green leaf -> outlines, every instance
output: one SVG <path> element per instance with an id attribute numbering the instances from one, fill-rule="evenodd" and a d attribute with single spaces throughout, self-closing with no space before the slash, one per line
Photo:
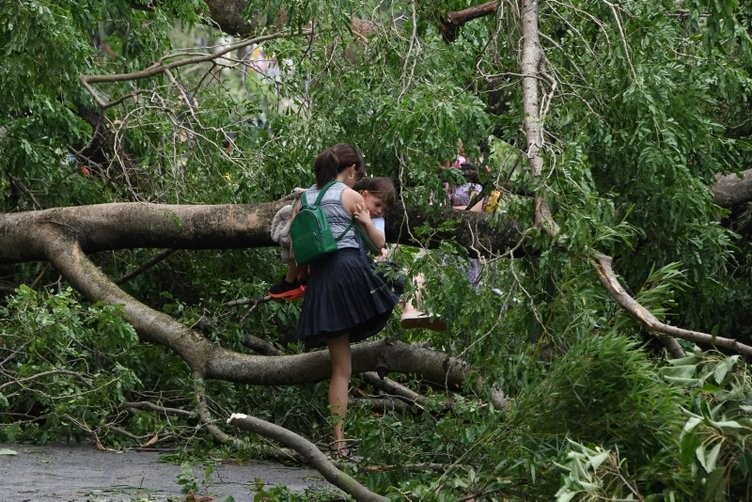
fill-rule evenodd
<path id="1" fill-rule="evenodd" d="M 592 468 L 596 469 L 610 456 L 610 451 L 606 450 L 590 458 L 589 462 Z"/>
<path id="2" fill-rule="evenodd" d="M 683 433 L 686 433 L 692 431 L 698 424 L 702 422 L 702 418 L 694 416 L 689 419 L 688 419 L 683 428 Z"/>
<path id="3" fill-rule="evenodd" d="M 720 421 L 708 420 L 708 423 L 713 426 L 720 429 L 741 429 L 745 427 L 737 421 L 732 420 L 728 421 Z"/>
<path id="4" fill-rule="evenodd" d="M 675 365 L 673 366 L 669 366 L 663 369 L 663 372 L 665 376 L 673 381 L 693 381 L 696 370 L 696 365 Z"/>
<path id="5" fill-rule="evenodd" d="M 740 356 L 736 355 L 726 358 L 717 365 L 714 372 L 714 378 L 717 384 L 721 384 L 729 371 L 731 371 L 736 364 Z"/>
<path id="6" fill-rule="evenodd" d="M 718 442 L 711 450 L 707 452 L 704 459 L 703 466 L 708 473 L 712 472 L 715 468 L 716 462 L 718 458 L 722 444 L 721 442 Z"/>

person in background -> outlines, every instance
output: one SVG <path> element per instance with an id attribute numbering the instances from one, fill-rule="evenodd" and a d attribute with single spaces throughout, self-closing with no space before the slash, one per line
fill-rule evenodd
<path id="1" fill-rule="evenodd" d="M 455 186 L 446 185 L 447 195 L 453 208 L 457 210 L 465 210 L 473 212 L 483 212 L 485 207 L 486 201 L 484 197 L 479 197 L 483 191 L 483 187 L 479 182 L 478 172 L 476 167 L 472 165 L 464 155 L 464 147 L 461 141 L 459 143 L 459 152 L 457 158 L 449 167 L 451 169 L 460 169 L 463 173 L 465 182 Z M 480 261 L 476 258 L 471 258 L 465 271 L 469 281 L 473 287 L 478 287 L 480 281 L 481 271 Z"/>
<path id="2" fill-rule="evenodd" d="M 483 199 L 474 202 L 473 207 L 468 207 L 477 195 L 481 194 L 483 190 L 482 186 L 478 181 L 478 173 L 466 157 L 463 143 L 461 140 L 458 145 L 458 154 L 454 161 L 444 163 L 443 167 L 449 169 L 458 169 L 462 171 L 465 178 L 465 182 L 455 186 L 449 184 L 445 184 L 445 188 L 452 207 L 459 210 L 468 210 L 480 213 L 483 209 Z"/>

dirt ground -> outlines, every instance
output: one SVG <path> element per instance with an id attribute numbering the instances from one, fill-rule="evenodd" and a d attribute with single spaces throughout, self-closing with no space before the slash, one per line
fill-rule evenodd
<path id="1" fill-rule="evenodd" d="M 11 502 L 55 501 L 59 502 L 162 501 L 183 501 L 186 497 L 178 480 L 182 470 L 180 465 L 160 461 L 160 453 L 132 451 L 118 452 L 102 452 L 90 445 L 37 445 L 0 444 L 0 500 Z M 253 501 L 255 493 L 255 478 L 261 479 L 267 488 L 283 484 L 294 492 L 304 492 L 307 487 L 325 488 L 336 494 L 335 489 L 314 470 L 291 467 L 267 462 L 255 462 L 242 465 L 228 463 L 217 465 L 207 478 L 204 466 L 196 465 L 188 476 L 199 488 L 198 495 L 208 496 L 207 501 L 221 502 L 233 499 L 237 502 Z"/>

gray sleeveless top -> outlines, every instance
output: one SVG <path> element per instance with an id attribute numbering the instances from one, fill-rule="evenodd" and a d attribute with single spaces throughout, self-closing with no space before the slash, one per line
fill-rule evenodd
<path id="1" fill-rule="evenodd" d="M 359 248 L 360 244 L 354 226 L 352 215 L 345 209 L 341 201 L 342 197 L 342 192 L 348 187 L 344 183 L 337 181 L 325 193 L 320 204 L 327 218 L 333 235 L 337 239 L 352 222 L 353 226 L 347 232 L 338 242 L 338 249 L 351 248 Z M 320 190 L 314 185 L 303 194 L 309 204 L 314 204 Z"/>

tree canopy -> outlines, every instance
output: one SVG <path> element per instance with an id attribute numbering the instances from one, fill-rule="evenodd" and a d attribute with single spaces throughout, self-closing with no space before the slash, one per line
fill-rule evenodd
<path id="1" fill-rule="evenodd" d="M 736 0 L 572 1 L 566 2 L 441 0 L 436 2 L 193 0 L 14 0 L 0 4 L 0 207 L 0 423 L 0 440 L 94 439 L 101 447 L 210 444 L 233 455 L 270 456 L 289 448 L 358 500 L 384 496 L 397 500 L 542 499 L 743 499 L 752 487 L 749 406 L 752 390 L 747 358 L 752 354 L 750 262 L 752 6 Z M 450 321 L 447 332 L 403 331 L 393 318 L 379 339 L 355 346 L 353 397 L 360 403 L 347 427 L 369 469 L 333 465 L 319 451 L 328 431 L 323 385 L 329 367 L 325 352 L 306 353 L 290 339 L 300 306 L 269 301 L 265 291 L 285 270 L 269 232 L 275 212 L 290 201 L 293 188 L 311 186 L 313 158 L 320 150 L 343 140 L 363 151 L 370 174 L 394 178 L 400 199 L 387 217 L 387 236 L 400 266 L 426 277 L 425 306 Z M 501 198 L 497 210 L 480 214 L 450 208 L 444 185 L 462 183 L 467 175 Z M 463 148 L 472 170 L 441 168 Z M 477 282 L 467 280 L 472 262 L 480 268 Z"/>

